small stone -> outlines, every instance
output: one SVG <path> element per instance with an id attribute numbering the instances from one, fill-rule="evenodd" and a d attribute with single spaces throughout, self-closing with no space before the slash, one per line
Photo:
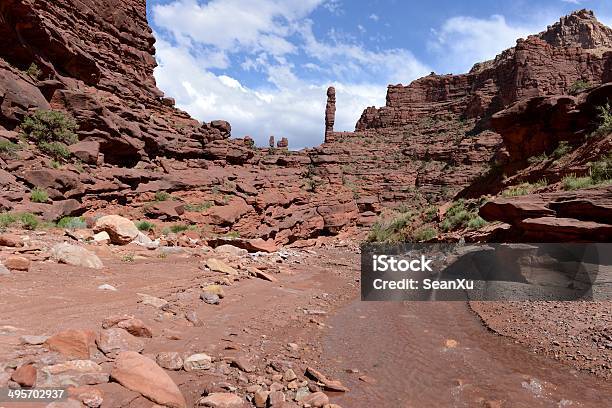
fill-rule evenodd
<path id="1" fill-rule="evenodd" d="M 90 408 L 97 408 L 101 406 L 104 400 L 103 396 L 104 396 L 103 392 L 99 389 L 95 387 L 88 385 L 82 385 L 82 386 L 70 388 L 68 390 L 68 394 L 73 397 L 82 402 L 86 406 Z"/>
<path id="2" fill-rule="evenodd" d="M 224 273 L 228 275 L 236 275 L 239 273 L 235 269 L 223 262 L 214 258 L 210 258 L 205 261 L 206 268 L 207 266 L 211 271 L 215 272 Z"/>
<path id="3" fill-rule="evenodd" d="M 280 391 L 284 389 L 284 387 L 282 384 L 275 382 L 270 385 L 270 391 L 273 392 Z"/>
<path id="4" fill-rule="evenodd" d="M 447 339 L 445 342 L 445 347 L 448 348 L 456 348 L 458 344 L 458 343 L 456 340 L 452 339 Z"/>
<path id="5" fill-rule="evenodd" d="M 101 331 L 99 339 L 96 342 L 100 350 L 107 355 L 114 356 L 121 352 L 128 351 L 141 352 L 144 348 L 144 343 L 138 338 L 132 335 L 125 330 L 120 328 L 112 328 Z"/>
<path id="6" fill-rule="evenodd" d="M 124 245 L 133 241 L 138 235 L 140 231 L 138 229 L 132 221 L 126 218 L 116 215 L 108 215 L 100 218 L 95 222 L 94 231 L 97 233 L 104 231 L 106 231 L 110 237 L 112 244 Z"/>
<path id="7" fill-rule="evenodd" d="M 8 268 L 6 268 L 1 262 L 0 264 L 0 276 L 7 276 L 11 274 L 11 273 Z"/>
<path id="8" fill-rule="evenodd" d="M 245 357 L 240 356 L 232 360 L 232 365 L 233 365 L 242 371 L 247 373 L 251 373 L 255 371 L 256 367 Z"/>
<path id="9" fill-rule="evenodd" d="M 109 284 L 103 284 L 97 287 L 98 290 L 109 291 L 117 291 L 117 289 L 113 286 Z"/>
<path id="10" fill-rule="evenodd" d="M 199 318 L 196 312 L 194 311 L 189 311 L 185 313 L 185 318 L 190 322 L 196 327 L 202 327 L 203 323 Z"/>
<path id="11" fill-rule="evenodd" d="M 304 405 L 309 405 L 315 408 L 321 408 L 328 404 L 329 404 L 329 399 L 327 395 L 322 392 L 316 392 L 306 396 L 300 400 Z"/>
<path id="12" fill-rule="evenodd" d="M 202 289 L 206 292 L 208 292 L 217 295 L 217 296 L 222 299 L 226 296 L 225 295 L 223 288 L 221 285 L 208 285 Z"/>
<path id="13" fill-rule="evenodd" d="M 296 401 L 300 401 L 310 394 L 311 393 L 308 387 L 299 387 L 296 392 L 295 399 Z"/>
<path id="14" fill-rule="evenodd" d="M 272 407 L 279 407 L 284 403 L 286 399 L 284 393 L 280 391 L 270 392 L 268 399 L 268 402 L 271 408 Z"/>
<path id="15" fill-rule="evenodd" d="M 11 379 L 18 384 L 23 387 L 30 388 L 36 384 L 37 372 L 36 368 L 32 364 L 28 364 L 20 367 L 12 374 Z"/>
<path id="16" fill-rule="evenodd" d="M 184 360 L 183 366 L 184 370 L 188 372 L 192 371 L 201 370 L 209 370 L 212 366 L 212 358 L 206 354 L 202 353 L 198 353 L 200 354 L 195 354 L 188 357 Z"/>
<path id="17" fill-rule="evenodd" d="M 254 395 L 254 403 L 257 408 L 265 408 L 267 403 L 268 397 L 271 393 L 269 391 L 259 390 L 261 391 L 257 391 Z"/>
<path id="18" fill-rule="evenodd" d="M 295 380 L 297 377 L 295 373 L 292 369 L 287 369 L 283 375 L 283 379 L 284 381 L 289 382 Z"/>
<path id="19" fill-rule="evenodd" d="M 51 251 L 52 257 L 60 263 L 76 266 L 80 266 L 95 269 L 101 269 L 104 265 L 97 255 L 82 247 L 65 243 L 61 243 L 54 246 Z"/>
<path id="20" fill-rule="evenodd" d="M 20 236 L 13 234 L 0 234 L 0 246 L 13 247 L 23 247 L 23 242 Z"/>
<path id="21" fill-rule="evenodd" d="M 161 308 L 165 307 L 168 303 L 166 300 L 149 295 L 140 293 L 137 293 L 137 296 L 139 296 L 139 302 L 145 305 L 153 306 L 153 307 L 161 309 Z"/>
<path id="22" fill-rule="evenodd" d="M 139 319 L 132 318 L 130 319 L 123 320 L 117 323 L 117 327 L 121 328 L 125 330 L 132 335 L 138 337 L 152 338 L 153 337 L 151 329 L 147 326 L 146 326 L 144 322 Z"/>
<path id="23" fill-rule="evenodd" d="M 162 352 L 157 354 L 156 359 L 157 363 L 163 368 L 170 370 L 179 370 L 183 368 L 183 360 L 178 352 Z"/>
<path id="24" fill-rule="evenodd" d="M 87 330 L 66 330 L 52 336 L 45 341 L 45 345 L 52 351 L 56 351 L 68 358 L 74 358 L 89 359 L 92 350 L 95 350 L 95 341 L 96 335 L 93 331 Z"/>
<path id="25" fill-rule="evenodd" d="M 109 234 L 105 231 L 101 231 L 101 232 L 94 234 L 92 238 L 94 242 L 99 243 L 107 243 L 111 242 L 111 239 Z"/>
<path id="26" fill-rule="evenodd" d="M 200 296 L 200 297 L 205 303 L 209 304 L 218 305 L 220 302 L 220 297 L 216 294 L 205 291 Z"/>
<path id="27" fill-rule="evenodd" d="M 198 401 L 198 405 L 200 406 L 212 408 L 244 408 L 245 402 L 242 398 L 235 394 L 227 393 L 214 393 L 202 398 Z"/>
<path id="28" fill-rule="evenodd" d="M 47 336 L 41 336 L 25 335 L 20 337 L 20 341 L 24 344 L 29 345 L 40 345 L 44 343 L 49 337 Z"/>
<path id="29" fill-rule="evenodd" d="M 216 253 L 224 255 L 230 255 L 238 257 L 246 256 L 249 252 L 245 249 L 239 248 L 235 246 L 227 244 L 218 247 L 214 250 Z"/>
<path id="30" fill-rule="evenodd" d="M 5 267 L 11 270 L 24 271 L 28 271 L 30 267 L 31 261 L 27 258 L 20 256 L 9 256 L 3 263 Z"/>

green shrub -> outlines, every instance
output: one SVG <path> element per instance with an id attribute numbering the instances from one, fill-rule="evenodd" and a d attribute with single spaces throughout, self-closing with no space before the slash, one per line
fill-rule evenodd
<path id="1" fill-rule="evenodd" d="M 595 183 L 601 183 L 606 182 L 612 179 L 612 154 L 609 154 L 600 160 L 591 164 L 590 167 L 590 175 L 592 179 Z"/>
<path id="2" fill-rule="evenodd" d="M 240 238 L 240 233 L 236 231 L 230 231 L 223 236 L 226 238 L 235 239 Z"/>
<path id="3" fill-rule="evenodd" d="M 438 214 L 438 208 L 435 206 L 430 206 L 425 209 L 424 214 L 424 220 L 428 222 L 430 222 L 436 219 Z"/>
<path id="4" fill-rule="evenodd" d="M 553 152 L 552 155 L 555 159 L 558 159 L 564 156 L 571 151 L 571 147 L 568 143 L 567 141 L 561 141 Z"/>
<path id="5" fill-rule="evenodd" d="M 542 179 L 537 182 L 533 184 L 531 183 L 522 183 L 518 185 L 510 187 L 502 192 L 502 197 L 513 197 L 525 195 L 529 194 L 539 188 L 544 187 L 549 184 L 546 179 Z"/>
<path id="6" fill-rule="evenodd" d="M 78 138 L 75 132 L 77 127 L 76 122 L 69 116 L 60 111 L 44 110 L 39 110 L 26 116 L 21 125 L 21 129 L 25 136 L 36 143 L 46 142 L 48 143 L 57 142 L 70 145 L 77 142 Z"/>
<path id="7" fill-rule="evenodd" d="M 40 79 L 42 72 L 36 63 L 32 62 L 28 69 L 24 71 L 27 75 L 34 79 Z"/>
<path id="8" fill-rule="evenodd" d="M 135 255 L 133 254 L 126 254 L 120 259 L 124 262 L 130 263 L 135 262 Z"/>
<path id="9" fill-rule="evenodd" d="M 12 155 L 19 150 L 20 150 L 20 146 L 19 145 L 8 140 L 0 140 L 0 153 L 3 153 L 7 154 Z"/>
<path id="10" fill-rule="evenodd" d="M 141 221 L 135 224 L 140 231 L 148 232 L 154 230 L 155 226 L 151 222 L 145 221 Z"/>
<path id="11" fill-rule="evenodd" d="M 412 236 L 413 240 L 418 242 L 427 241 L 428 241 L 434 238 L 438 235 L 438 231 L 432 227 L 425 227 L 415 231 Z"/>
<path id="12" fill-rule="evenodd" d="M 168 200 L 172 198 L 171 194 L 170 194 L 165 191 L 159 191 L 155 193 L 155 196 L 154 201 L 159 202 L 167 201 Z"/>
<path id="13" fill-rule="evenodd" d="M 83 218 L 81 217 L 62 217 L 57 223 L 57 227 L 67 229 L 83 229 L 87 228 L 87 224 Z"/>
<path id="14" fill-rule="evenodd" d="M 593 185 L 593 179 L 589 176 L 581 177 L 577 177 L 574 175 L 569 175 L 562 179 L 563 188 L 566 190 L 576 190 L 585 188 L 589 187 Z"/>
<path id="15" fill-rule="evenodd" d="M 38 187 L 35 187 L 31 192 L 31 196 L 30 198 L 32 202 L 39 203 L 45 203 L 48 201 L 49 197 L 46 191 L 45 190 Z"/>
<path id="16" fill-rule="evenodd" d="M 475 217 L 470 219 L 467 224 L 467 228 L 470 229 L 475 230 L 479 229 L 488 224 L 484 219 L 479 216 L 475 216 Z"/>
<path id="17" fill-rule="evenodd" d="M 169 230 L 173 233 L 179 233 L 190 229 L 191 228 L 187 225 L 177 224 L 176 225 L 172 225 Z"/>
<path id="18" fill-rule="evenodd" d="M 592 86 L 588 81 L 582 80 L 578 80 L 571 85 L 568 91 L 569 95 L 575 95 L 583 91 L 588 89 Z"/>
<path id="19" fill-rule="evenodd" d="M 38 226 L 39 225 L 39 221 L 37 217 L 33 214 L 29 213 L 22 213 L 18 215 L 18 221 L 22 224 L 23 228 L 31 230 L 35 230 Z"/>
<path id="20" fill-rule="evenodd" d="M 370 242 L 397 242 L 405 240 L 405 235 L 402 230 L 412 221 L 412 214 L 408 213 L 402 213 L 404 214 L 399 214 L 389 219 L 385 219 L 378 221 L 373 225 L 367 240 Z"/>
<path id="21" fill-rule="evenodd" d="M 542 154 L 534 156 L 528 158 L 528 163 L 531 164 L 535 164 L 540 163 L 548 159 L 548 157 L 546 153 L 542 153 Z"/>
<path id="22" fill-rule="evenodd" d="M 49 163 L 52 168 L 57 169 L 61 168 L 61 163 L 55 160 L 51 160 L 50 163 Z"/>
<path id="23" fill-rule="evenodd" d="M 17 217 L 14 214 L 5 212 L 0 214 L 0 227 L 1 229 L 5 229 L 13 224 L 17 221 Z"/>
<path id="24" fill-rule="evenodd" d="M 599 111 L 598 117 L 600 120 L 600 125 L 592 135 L 599 136 L 605 136 L 612 133 L 612 107 L 609 102 L 605 105 L 597 107 L 598 113 Z"/>
<path id="25" fill-rule="evenodd" d="M 191 212 L 201 212 L 206 210 L 214 206 L 214 202 L 208 201 L 207 202 L 196 204 L 189 204 L 185 205 L 185 210 Z"/>
<path id="26" fill-rule="evenodd" d="M 64 143 L 58 142 L 39 142 L 38 146 L 40 150 L 57 159 L 66 159 L 70 157 L 71 153 L 68 148 Z"/>

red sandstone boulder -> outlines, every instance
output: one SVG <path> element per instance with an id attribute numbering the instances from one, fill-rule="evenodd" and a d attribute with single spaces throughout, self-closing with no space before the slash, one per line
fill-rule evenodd
<path id="1" fill-rule="evenodd" d="M 93 352 L 96 348 L 95 344 L 96 336 L 95 332 L 88 330 L 71 330 L 73 329 L 63 331 L 52 336 L 45 341 L 45 346 L 51 350 L 56 351 L 68 358 L 89 359 Z"/>

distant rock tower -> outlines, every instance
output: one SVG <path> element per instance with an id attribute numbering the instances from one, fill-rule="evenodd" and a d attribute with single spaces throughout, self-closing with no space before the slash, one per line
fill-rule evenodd
<path id="1" fill-rule="evenodd" d="M 270 148 L 274 148 L 275 146 L 275 138 L 274 136 L 270 136 L 269 139 L 269 146 Z"/>
<path id="2" fill-rule="evenodd" d="M 328 142 L 329 137 L 334 131 L 335 118 L 336 110 L 336 96 L 334 87 L 329 87 L 327 91 L 327 100 L 325 116 L 325 142 Z"/>

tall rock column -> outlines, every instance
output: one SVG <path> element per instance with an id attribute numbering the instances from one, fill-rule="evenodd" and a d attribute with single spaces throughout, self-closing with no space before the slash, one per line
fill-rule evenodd
<path id="1" fill-rule="evenodd" d="M 335 118 L 336 110 L 336 102 L 335 87 L 329 87 L 327 91 L 327 100 L 325 118 L 325 142 L 332 141 L 328 138 L 334 131 Z"/>

